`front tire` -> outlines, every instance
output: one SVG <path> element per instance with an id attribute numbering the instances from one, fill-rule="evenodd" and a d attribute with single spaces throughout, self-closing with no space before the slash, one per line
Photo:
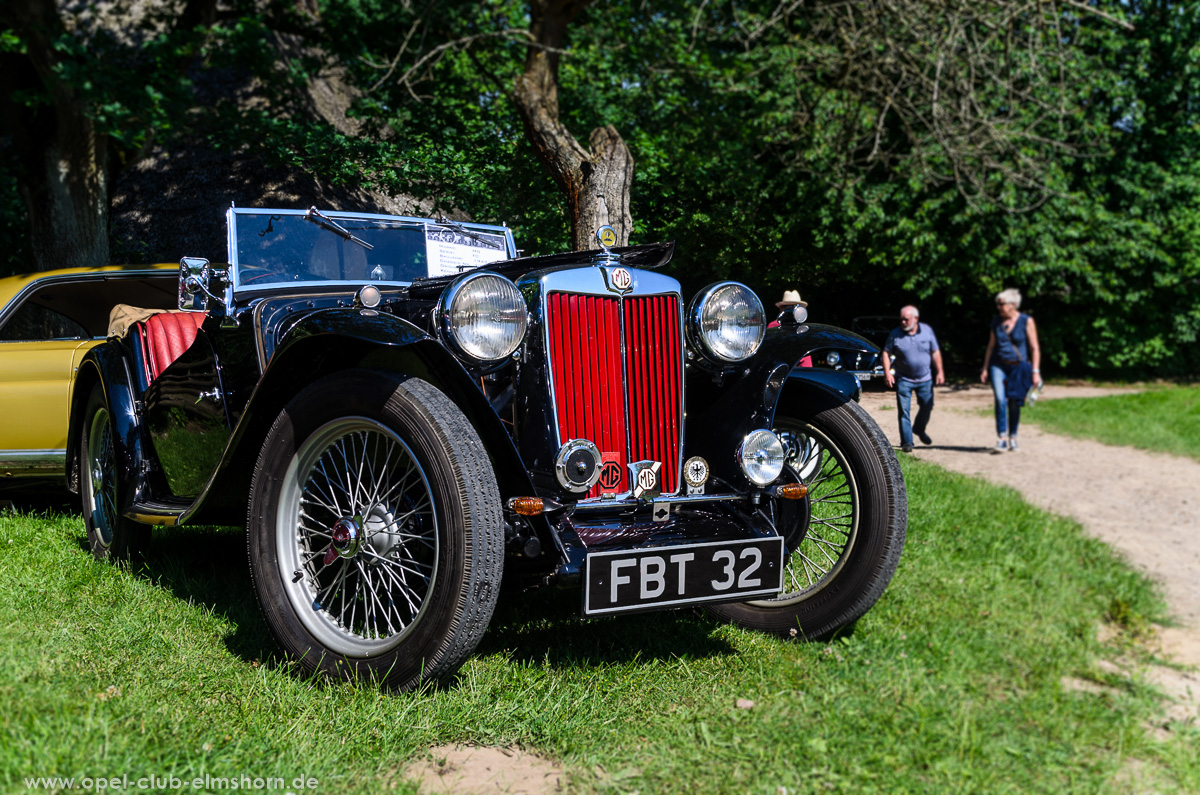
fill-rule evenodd
<path id="1" fill-rule="evenodd" d="M 903 477 L 891 446 L 875 422 L 856 402 L 841 402 L 823 394 L 813 394 L 794 416 L 776 414 L 775 431 L 794 438 L 794 460 L 789 461 L 790 472 L 803 474 L 809 489 L 809 519 L 805 525 L 802 511 L 789 510 L 786 504 L 764 506 L 785 539 L 788 556 L 785 566 L 783 591 L 775 598 L 710 607 L 714 615 L 741 626 L 780 635 L 827 639 L 854 622 L 873 606 L 893 578 L 906 537 L 907 501 Z"/>
<path id="2" fill-rule="evenodd" d="M 306 669 L 346 678 L 365 676 L 402 690 L 450 677 L 469 656 L 485 632 L 498 595 L 503 559 L 503 521 L 499 492 L 487 452 L 465 416 L 442 392 L 418 378 L 399 382 L 387 374 L 353 370 L 325 378 L 301 393 L 284 409 L 264 441 L 251 492 L 248 538 L 250 563 L 257 596 L 267 622 L 280 645 Z"/>
<path id="3" fill-rule="evenodd" d="M 79 449 L 80 496 L 89 549 L 96 560 L 125 560 L 144 554 L 149 542 L 150 528 L 122 517 L 117 457 L 115 445 L 116 433 L 111 413 L 100 384 L 95 384 L 85 405 Z"/>

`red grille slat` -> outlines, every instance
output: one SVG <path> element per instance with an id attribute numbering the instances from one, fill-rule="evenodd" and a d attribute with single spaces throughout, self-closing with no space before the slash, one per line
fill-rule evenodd
<path id="1" fill-rule="evenodd" d="M 614 297 L 550 292 L 546 297 L 546 321 L 556 417 L 561 443 L 574 438 L 590 439 L 605 454 L 618 458 L 620 482 L 615 488 L 594 487 L 586 497 L 599 497 L 604 491 L 622 493 L 629 489 L 626 465 L 631 461 L 654 460 L 662 462 L 663 493 L 675 493 L 679 483 L 682 373 L 679 326 L 679 300 L 673 295 L 625 297 L 623 305 Z"/>
<path id="2" fill-rule="evenodd" d="M 681 374 L 678 343 L 679 301 L 673 296 L 628 297 L 625 302 L 626 332 L 629 343 L 627 388 L 632 422 L 636 423 L 639 432 L 631 435 L 630 460 L 657 460 L 663 463 L 663 493 L 674 493 L 678 487 Z"/>

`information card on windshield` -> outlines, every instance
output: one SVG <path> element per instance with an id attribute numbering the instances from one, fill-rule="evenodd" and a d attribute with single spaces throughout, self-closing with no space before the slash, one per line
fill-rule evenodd
<path id="1" fill-rule="evenodd" d="M 505 238 L 501 235 L 485 233 L 474 230 L 465 231 L 439 226 L 425 226 L 428 263 L 428 275 L 432 277 L 454 275 L 479 266 L 508 258 Z"/>

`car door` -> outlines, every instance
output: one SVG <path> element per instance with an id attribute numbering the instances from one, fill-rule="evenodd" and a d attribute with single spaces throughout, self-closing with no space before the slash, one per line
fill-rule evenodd
<path id="1" fill-rule="evenodd" d="M 75 365 L 86 350 L 96 344 L 84 328 L 68 318 L 41 307 L 28 306 L 13 314 L 0 330 L 0 478 L 37 475 L 58 476 L 65 471 L 70 390 Z"/>
<path id="2" fill-rule="evenodd" d="M 144 395 L 148 426 L 158 460 L 173 497 L 193 498 L 199 495 L 220 460 L 230 436 L 230 430 L 218 365 L 212 345 L 204 330 L 200 330 L 192 344 L 150 384 Z"/>

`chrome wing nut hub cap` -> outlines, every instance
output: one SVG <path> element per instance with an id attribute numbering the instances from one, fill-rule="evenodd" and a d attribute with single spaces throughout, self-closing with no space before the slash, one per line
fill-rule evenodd
<path id="1" fill-rule="evenodd" d="M 331 528 L 331 543 L 324 557 L 324 563 L 327 567 L 338 557 L 349 559 L 355 557 L 362 547 L 364 539 L 364 534 L 361 517 L 356 516 L 348 518 L 340 518 Z"/>

